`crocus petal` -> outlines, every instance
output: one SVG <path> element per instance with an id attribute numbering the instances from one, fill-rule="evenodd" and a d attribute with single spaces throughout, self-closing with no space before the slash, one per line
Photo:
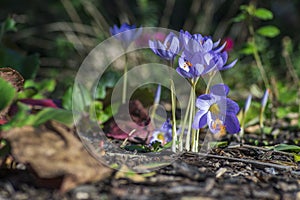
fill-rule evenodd
<path id="1" fill-rule="evenodd" d="M 215 85 L 210 88 L 210 92 L 214 94 L 214 95 L 223 96 L 227 96 L 229 92 L 229 90 L 230 90 L 228 86 L 224 84 L 217 84 Z"/>
<path id="2" fill-rule="evenodd" d="M 212 50 L 213 46 L 213 43 L 211 39 L 207 39 L 203 44 L 202 46 L 203 46 L 204 51 L 207 51 L 205 52 Z"/>
<path id="3" fill-rule="evenodd" d="M 199 110 L 196 114 L 194 118 L 194 120 L 192 124 L 192 128 L 197 129 L 204 127 L 207 123 L 207 111 L 203 110 Z"/>
<path id="4" fill-rule="evenodd" d="M 244 106 L 244 112 L 247 112 L 249 110 L 251 103 L 252 99 L 252 95 L 250 94 L 247 98 L 247 99 Z"/>
<path id="5" fill-rule="evenodd" d="M 238 104 L 232 100 L 228 98 L 226 98 L 226 113 L 229 114 L 236 114 L 239 112 L 239 108 L 240 109 Z"/>
<path id="6" fill-rule="evenodd" d="M 149 40 L 148 42 L 149 46 L 154 53 L 157 54 L 157 46 L 155 41 Z"/>
<path id="7" fill-rule="evenodd" d="M 227 43 L 225 41 L 222 46 L 221 46 L 216 49 L 214 49 L 214 52 L 217 53 L 221 52 L 225 47 Z"/>
<path id="8" fill-rule="evenodd" d="M 204 95 L 200 95 L 196 100 L 196 107 L 207 112 L 212 104 L 215 103 L 215 99 L 213 98 L 212 97 L 210 94 L 202 94 Z"/>
<path id="9" fill-rule="evenodd" d="M 240 131 L 240 125 L 238 120 L 236 116 L 237 115 L 233 115 L 229 114 L 231 115 L 226 115 L 225 124 L 227 132 L 232 134 L 237 133 Z"/>
<path id="10" fill-rule="evenodd" d="M 229 64 L 223 67 L 221 67 L 223 68 L 219 70 L 226 70 L 233 67 L 237 62 L 239 60 L 237 59 L 235 60 Z"/>
<path id="11" fill-rule="evenodd" d="M 192 74 L 186 71 L 180 67 L 177 67 L 176 70 L 178 74 L 185 78 L 192 78 L 193 77 Z"/>
<path id="12" fill-rule="evenodd" d="M 172 42 L 171 40 L 171 44 L 169 48 L 169 52 L 173 54 L 173 57 L 177 55 L 175 54 L 178 54 L 179 50 L 179 39 L 177 37 L 173 37 Z"/>

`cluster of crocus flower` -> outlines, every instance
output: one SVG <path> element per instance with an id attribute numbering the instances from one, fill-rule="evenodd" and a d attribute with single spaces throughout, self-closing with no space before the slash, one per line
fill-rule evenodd
<path id="1" fill-rule="evenodd" d="M 203 36 L 200 34 L 190 34 L 189 32 L 181 30 L 178 36 L 172 32 L 166 37 L 164 41 L 149 41 L 149 46 L 154 53 L 164 59 L 169 60 L 173 63 L 177 55 L 178 57 L 178 65 L 176 69 L 179 75 L 187 79 L 191 84 L 192 94 L 190 98 L 195 103 L 191 103 L 189 108 L 187 108 L 186 116 L 196 113 L 193 118 L 189 118 L 188 128 L 186 142 L 186 149 L 189 150 L 190 140 L 189 132 L 192 132 L 192 128 L 195 130 L 202 128 L 207 124 L 211 133 L 238 133 L 240 130 L 240 124 L 236 116 L 239 110 L 239 105 L 227 97 L 229 90 L 228 86 L 224 84 L 219 84 L 212 86 L 208 84 L 206 92 L 208 93 L 200 95 L 196 100 L 195 95 L 195 87 L 199 78 L 204 75 L 209 75 L 211 78 L 216 74 L 212 72 L 226 70 L 232 67 L 236 64 L 237 60 L 235 60 L 229 64 L 227 64 L 228 58 L 228 53 L 224 50 L 226 43 L 221 44 L 220 40 L 214 42 L 210 36 Z M 195 141 L 198 136 L 193 133 L 191 143 L 192 145 L 199 141 Z M 193 145 L 192 150 L 197 151 L 197 146 Z M 195 107 L 199 109 L 195 113 Z M 184 123 L 182 131 L 186 125 Z"/>
<path id="2" fill-rule="evenodd" d="M 176 68 L 177 73 L 188 80 L 191 85 L 191 95 L 185 118 L 189 117 L 188 130 L 185 129 L 186 124 L 183 124 L 181 128 L 182 132 L 181 139 L 184 132 L 187 132 L 186 143 L 186 150 L 190 150 L 190 139 L 193 146 L 191 149 L 197 151 L 196 141 L 199 137 L 195 131 L 207 125 L 211 133 L 238 133 L 240 130 L 240 124 L 236 116 L 239 110 L 238 104 L 228 98 L 229 88 L 227 85 L 223 84 L 210 85 L 211 81 L 208 82 L 205 95 L 203 94 L 196 98 L 195 93 L 195 88 L 200 77 L 207 75 L 212 79 L 216 72 L 229 69 L 235 65 L 237 60 L 227 64 L 228 58 L 228 54 L 225 49 L 226 43 L 221 44 L 221 40 L 214 42 L 210 36 L 203 36 L 200 34 L 191 34 L 187 31 L 180 30 L 179 36 L 172 32 L 165 37 L 164 41 L 156 40 L 149 40 L 149 46 L 152 51 L 161 58 L 170 62 L 172 68 L 175 60 L 178 56 L 178 65 Z M 175 97 L 172 96 L 172 124 L 169 120 L 162 126 L 160 130 L 154 132 L 150 141 L 159 141 L 163 144 L 172 139 L 173 141 L 172 150 L 175 151 L 176 140 L 177 136 L 175 113 L 175 108 L 176 102 L 174 102 Z M 122 40 L 126 44 L 134 39 L 139 34 L 137 30 L 134 35 L 123 35 L 123 38 L 116 38 Z M 136 28 L 125 24 L 119 30 L 116 26 L 110 30 L 112 34 L 129 29 Z M 171 79 L 171 90 L 175 90 Z M 179 143 L 182 147 L 182 141 L 179 140 Z M 183 149 L 179 144 L 179 150 Z M 172 129 L 172 135 L 169 133 Z M 189 136 L 192 131 L 192 137 Z"/>

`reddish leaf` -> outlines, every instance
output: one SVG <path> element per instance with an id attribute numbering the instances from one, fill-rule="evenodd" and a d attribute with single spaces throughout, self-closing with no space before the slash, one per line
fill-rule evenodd
<path id="1" fill-rule="evenodd" d="M 34 106 L 39 106 L 46 107 L 59 108 L 59 106 L 53 101 L 55 100 L 49 99 L 20 99 L 19 101 L 26 104 Z"/>

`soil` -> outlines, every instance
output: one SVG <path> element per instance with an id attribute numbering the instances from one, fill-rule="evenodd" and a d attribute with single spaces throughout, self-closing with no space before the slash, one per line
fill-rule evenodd
<path id="1" fill-rule="evenodd" d="M 185 153 L 178 155 L 178 159 L 174 162 L 147 175 L 149 176 L 139 179 L 118 175 L 119 171 L 115 171 L 109 178 L 98 182 L 80 185 L 68 192 L 63 194 L 59 193 L 58 189 L 60 180 L 59 178 L 46 180 L 39 180 L 29 167 L 24 170 L 20 169 L 9 169 L 1 170 L 0 199 L 153 199 L 264 199 L 300 199 L 300 189 L 299 184 L 300 176 L 299 165 L 293 162 L 293 156 L 288 153 L 278 152 L 248 145 L 241 146 L 237 145 L 224 148 L 216 148 L 209 154 L 204 155 L 200 153 Z"/>

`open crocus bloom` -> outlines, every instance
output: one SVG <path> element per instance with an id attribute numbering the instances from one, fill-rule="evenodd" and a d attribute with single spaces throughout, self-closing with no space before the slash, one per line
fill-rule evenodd
<path id="1" fill-rule="evenodd" d="M 236 115 L 239 111 L 239 107 L 237 103 L 228 98 L 227 97 L 229 90 L 228 86 L 223 84 L 217 84 L 212 87 L 210 93 L 201 95 L 197 98 L 196 103 L 196 107 L 199 109 L 194 118 L 193 125 L 192 123 L 193 128 L 198 129 L 203 127 L 207 124 L 209 128 L 212 133 L 225 133 L 226 131 L 229 133 L 236 133 L 240 131 L 240 125 Z"/>
<path id="2" fill-rule="evenodd" d="M 172 141 L 172 125 L 169 119 L 165 122 L 164 122 L 160 129 L 158 129 L 154 131 L 150 140 L 150 144 L 152 144 L 156 142 L 160 142 L 162 146 L 171 141 Z"/>
<path id="3" fill-rule="evenodd" d="M 200 34 L 196 34 L 192 35 L 188 32 L 181 31 L 179 38 L 181 48 L 183 51 L 179 60 L 179 65 L 177 69 L 176 69 L 178 73 L 182 76 L 186 78 L 192 78 L 201 76 L 215 70 L 224 70 L 228 69 L 232 67 L 236 64 L 237 60 L 234 60 L 231 64 L 226 65 L 228 59 L 228 55 L 226 51 L 224 51 L 225 43 L 219 47 L 220 41 L 219 39 L 216 43 L 212 41 L 211 37 L 207 36 L 203 36 Z"/>

